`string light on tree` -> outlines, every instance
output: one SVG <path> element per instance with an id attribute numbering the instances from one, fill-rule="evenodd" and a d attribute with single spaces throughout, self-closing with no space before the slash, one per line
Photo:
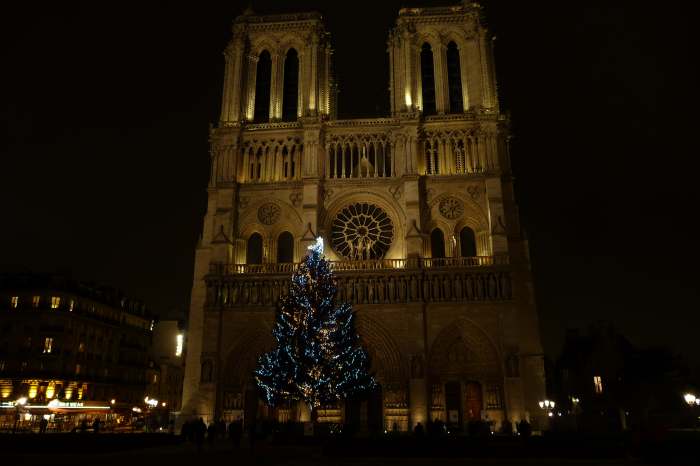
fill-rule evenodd
<path id="1" fill-rule="evenodd" d="M 335 303 L 336 288 L 329 262 L 323 256 L 324 240 L 319 236 L 315 243 L 308 247 L 309 253 L 293 274 L 289 294 L 281 299 L 273 331 L 276 347 L 259 358 L 255 374 L 255 378 L 268 404 L 274 406 L 284 401 L 301 401 L 307 404 L 312 412 L 320 406 L 370 391 L 377 386 L 373 376 L 369 374 L 369 360 L 366 350 L 359 345 L 359 337 L 355 331 L 354 316 L 350 303 Z"/>

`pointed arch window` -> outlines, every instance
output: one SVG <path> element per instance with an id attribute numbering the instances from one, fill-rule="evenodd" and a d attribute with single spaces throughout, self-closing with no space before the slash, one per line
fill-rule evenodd
<path id="1" fill-rule="evenodd" d="M 266 50 L 260 53 L 257 64 L 254 113 L 254 122 L 261 123 L 269 121 L 271 82 L 271 77 L 272 65 L 270 53 Z"/>
<path id="2" fill-rule="evenodd" d="M 445 258 L 445 247 L 444 236 L 443 232 L 439 228 L 435 228 L 431 233 L 430 237 L 431 243 L 431 252 L 432 258 Z"/>
<path id="3" fill-rule="evenodd" d="M 448 85 L 449 93 L 449 103 L 450 113 L 462 113 L 464 110 L 462 88 L 459 50 L 455 42 L 451 41 L 448 45 L 446 54 L 447 62 Z"/>
<path id="4" fill-rule="evenodd" d="M 258 233 L 253 233 L 249 238 L 247 243 L 246 254 L 246 264 L 262 264 L 263 248 L 263 243 L 262 236 Z"/>
<path id="5" fill-rule="evenodd" d="M 290 232 L 285 231 L 280 234 L 278 238 L 277 249 L 277 263 L 289 263 L 293 262 L 294 248 L 294 238 Z"/>
<path id="6" fill-rule="evenodd" d="M 282 116 L 283 121 L 294 121 L 297 119 L 298 105 L 298 83 L 299 63 L 297 50 L 290 48 L 286 55 L 284 66 L 283 103 Z"/>
<path id="7" fill-rule="evenodd" d="M 432 115 L 436 113 L 435 83 L 433 59 L 433 53 L 431 47 L 428 43 L 424 43 L 421 48 L 420 58 L 421 70 L 422 94 L 423 115 Z"/>
<path id="8" fill-rule="evenodd" d="M 475 236 L 474 231 L 468 227 L 464 227 L 460 232 L 460 249 L 462 257 L 473 257 L 477 256 Z"/>

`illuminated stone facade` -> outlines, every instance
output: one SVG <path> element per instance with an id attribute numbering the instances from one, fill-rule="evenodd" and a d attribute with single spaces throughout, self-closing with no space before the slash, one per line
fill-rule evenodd
<path id="1" fill-rule="evenodd" d="M 299 262 L 316 235 L 324 236 L 327 257 L 334 262 L 340 298 L 352 302 L 358 317 L 358 330 L 370 353 L 381 390 L 359 405 L 331 406 L 321 412 L 320 419 L 349 422 L 358 419 L 370 427 L 406 430 L 435 417 L 461 428 L 474 419 L 492 420 L 496 429 L 503 420 L 539 419 L 538 401 L 544 394 L 543 361 L 526 243 L 520 229 L 511 180 L 508 147 L 508 120 L 498 109 L 490 36 L 480 21 L 480 6 L 470 3 L 447 8 L 402 9 L 389 38 L 391 114 L 385 118 L 342 120 L 336 118 L 330 39 L 319 14 L 256 16 L 249 12 L 234 21 L 232 41 L 225 51 L 226 64 L 221 121 L 211 132 L 211 176 L 201 241 L 196 249 L 182 415 L 227 418 L 270 416 L 280 419 L 304 419 L 308 414 L 294 406 L 269 410 L 258 402 L 251 374 L 258 355 L 270 347 L 276 300 L 286 292 L 294 264 Z"/>

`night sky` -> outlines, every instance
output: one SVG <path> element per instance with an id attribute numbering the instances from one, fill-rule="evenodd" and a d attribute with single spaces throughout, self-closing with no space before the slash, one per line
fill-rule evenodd
<path id="1" fill-rule="evenodd" d="M 512 158 L 522 222 L 529 236 L 541 326 L 546 352 L 556 355 L 567 327 L 585 326 L 600 319 L 609 320 L 638 345 L 666 345 L 698 362 L 697 339 L 699 298 L 697 265 L 700 259 L 695 218 L 698 208 L 697 89 L 697 51 L 692 49 L 690 2 L 492 1 L 486 4 L 487 20 L 497 38 L 496 57 L 501 106 L 512 114 L 514 136 Z M 230 37 L 230 24 L 247 2 L 230 1 L 217 3 L 192 2 L 86 3 L 53 2 L 44 6 L 26 2 L 23 10 L 4 10 L 0 18 L 2 65 L 0 102 L 0 271 L 60 272 L 120 288 L 165 317 L 184 315 L 191 285 L 194 249 L 205 209 L 208 168 L 208 126 L 218 120 L 223 72 L 223 50 Z M 388 113 L 388 59 L 385 42 L 400 6 L 429 6 L 431 2 L 379 1 L 266 1 L 255 1 L 255 12 L 266 13 L 319 9 L 325 14 L 335 48 L 335 67 L 341 87 L 339 117 L 374 116 Z"/>

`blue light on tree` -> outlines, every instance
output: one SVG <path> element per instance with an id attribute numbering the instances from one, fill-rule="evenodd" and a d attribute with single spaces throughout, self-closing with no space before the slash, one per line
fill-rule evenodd
<path id="1" fill-rule="evenodd" d="M 255 379 L 269 405 L 274 406 L 283 401 L 295 400 L 305 402 L 312 411 L 322 405 L 332 403 L 373 389 L 377 385 L 369 370 L 368 352 L 359 344 L 359 337 L 355 329 L 353 312 L 349 303 L 335 303 L 336 288 L 329 262 L 323 256 L 323 240 L 319 237 L 314 245 L 310 245 L 308 255 L 293 274 L 289 294 L 281 299 L 273 331 L 276 347 L 271 351 L 262 355 L 255 370 Z"/>

